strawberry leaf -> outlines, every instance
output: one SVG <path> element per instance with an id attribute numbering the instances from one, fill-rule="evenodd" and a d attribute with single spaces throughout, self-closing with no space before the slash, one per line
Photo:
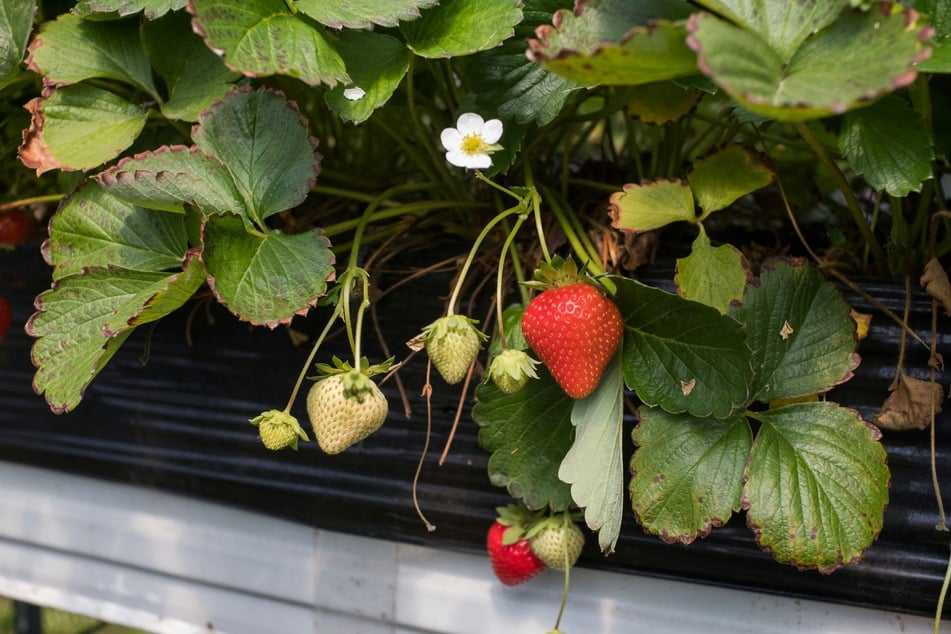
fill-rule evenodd
<path id="1" fill-rule="evenodd" d="M 223 213 L 234 213 L 246 219 L 247 213 L 243 197 L 237 189 L 230 172 L 220 160 L 206 154 L 196 147 L 188 148 L 182 146 L 166 147 L 120 160 L 118 164 L 92 177 L 114 195 L 133 203 L 152 209 L 184 213 L 186 205 L 196 206 L 205 216 Z"/>
<path id="2" fill-rule="evenodd" d="M 751 377 L 750 354 L 741 325 L 731 318 L 720 314 L 713 308 L 625 278 L 614 277 L 617 288 L 616 300 L 625 321 L 622 366 L 626 383 L 645 404 L 676 413 L 686 412 L 698 417 L 727 418 L 747 404 L 749 399 L 748 384 Z"/>
<path id="3" fill-rule="evenodd" d="M 228 93 L 210 109 L 201 115 L 193 133 L 195 144 L 205 152 L 217 158 L 227 166 L 252 218 L 259 223 L 272 214 L 287 210 L 301 203 L 314 185 L 319 169 L 319 155 L 315 152 L 316 140 L 308 137 L 306 125 L 297 109 L 280 94 L 261 89 L 256 91 L 241 90 Z"/>
<path id="4" fill-rule="evenodd" d="M 472 417 L 480 425 L 479 436 L 480 446 L 492 453 L 488 465 L 488 474 L 493 485 L 507 488 L 508 492 L 531 509 L 549 507 L 555 511 L 567 509 L 572 502 L 570 487 L 556 477 L 558 468 L 572 444 L 573 430 L 570 416 L 572 401 L 554 381 L 543 367 L 538 367 L 539 379 L 530 381 L 523 389 L 509 396 L 490 383 L 482 383 L 476 390 L 478 401 L 472 411 Z"/>
<path id="5" fill-rule="evenodd" d="M 240 74 L 227 68 L 221 60 L 192 30 L 187 14 L 179 12 L 143 24 L 142 36 L 152 64 L 156 72 L 163 80 L 169 96 L 160 106 L 163 115 L 169 118 L 195 122 L 200 114 L 233 87 L 233 82 L 240 78 Z M 169 46 L 168 42 L 175 42 L 175 46 Z"/>
<path id="6" fill-rule="evenodd" d="M 320 25 L 314 25 L 292 14 L 284 0 L 190 0 L 188 7 L 194 17 L 193 24 L 196 32 L 203 37 L 209 49 L 221 52 L 222 59 L 228 67 L 245 75 L 257 77 L 279 74 L 295 77 L 308 84 L 333 87 L 339 82 L 348 83 L 349 79 L 343 61 L 332 45 L 330 37 Z"/>
<path id="7" fill-rule="evenodd" d="M 661 537 L 664 541 L 689 543 L 708 534 L 712 528 L 726 523 L 733 513 L 740 510 L 744 468 L 752 445 L 752 431 L 745 417 L 740 415 L 724 420 L 670 414 L 657 408 L 641 407 L 640 420 L 632 435 L 637 448 L 631 463 L 632 476 L 630 487 L 633 509 L 645 530 Z"/>
<path id="8" fill-rule="evenodd" d="M 153 20 L 170 12 L 179 10 L 185 7 L 187 0 L 81 0 L 73 10 L 81 14 L 88 12 L 115 13 L 120 16 L 125 16 L 140 12 L 149 20 Z"/>
<path id="9" fill-rule="evenodd" d="M 33 22 L 34 15 L 36 8 L 36 0 L 28 0 L 14 3 L 0 2 L 0 90 L 21 75 L 20 64 L 23 59 Z"/>
<path id="10" fill-rule="evenodd" d="M 36 170 L 38 174 L 54 169 L 69 170 L 83 170 L 96 167 L 112 159 L 133 143 L 145 125 L 148 112 L 110 92 L 85 83 L 57 88 L 47 97 L 37 97 L 26 105 L 33 117 L 20 149 L 20 158 L 26 166 Z"/>
<path id="11" fill-rule="evenodd" d="M 693 195 L 687 183 L 677 179 L 667 180 L 646 181 L 640 184 L 631 183 L 624 185 L 623 191 L 612 194 L 610 198 L 610 213 L 613 220 L 612 227 L 626 231 L 641 232 L 659 228 L 678 221 L 697 222 Z"/>
<path id="12" fill-rule="evenodd" d="M 148 210 L 117 198 L 93 180 L 83 185 L 63 202 L 50 224 L 50 238 L 48 248 L 48 259 L 53 267 L 53 280 L 81 273 L 84 268 L 113 266 L 123 269 L 153 272 L 179 270 L 187 248 L 185 225 L 181 215 Z"/>
<path id="13" fill-rule="evenodd" d="M 101 22 L 84 19 L 66 12 L 55 20 L 44 23 L 29 47 L 28 67 L 44 77 L 45 82 L 60 84 L 70 84 L 93 78 L 102 78 L 118 80 L 133 85 L 157 101 L 161 101 L 152 78 L 152 70 L 141 40 L 137 21 L 132 20 Z"/>
<path id="14" fill-rule="evenodd" d="M 398 87 L 409 68 L 410 53 L 400 41 L 388 35 L 365 31 L 348 31 L 342 31 L 337 40 L 337 47 L 346 64 L 352 84 L 337 86 L 325 93 L 325 99 L 329 107 L 339 112 L 343 120 L 355 123 L 363 122 L 371 116 L 375 110 L 386 103 Z M 346 91 L 358 88 L 364 92 L 357 98 L 351 98 L 352 93 Z"/>
<path id="15" fill-rule="evenodd" d="M 780 261 L 761 273 L 759 286 L 749 286 L 742 305 L 733 309 L 731 315 L 746 326 L 752 353 L 754 376 L 751 386 L 751 395 L 755 400 L 766 402 L 827 391 L 850 378 L 860 361 L 856 352 L 855 322 L 850 316 L 850 308 L 833 284 L 825 280 L 817 269 L 802 262 Z"/>
<path id="16" fill-rule="evenodd" d="M 419 56 L 429 58 L 442 58 L 466 55 L 493 48 L 514 35 L 514 28 L 523 18 L 519 0 L 444 0 L 437 5 L 424 11 L 420 18 L 400 25 L 408 47 Z"/>
<path id="17" fill-rule="evenodd" d="M 34 389 L 43 395 L 53 411 L 59 413 L 72 410 L 80 403 L 84 390 L 113 355 L 136 326 L 159 319 L 184 304 L 204 281 L 204 270 L 196 257 L 187 260 L 184 270 L 172 274 L 152 271 L 137 271 L 116 267 L 95 267 L 57 280 L 51 289 L 44 292 L 36 300 L 37 311 L 26 324 L 27 333 L 37 338 L 30 353 L 37 370 L 34 377 Z"/>
<path id="18" fill-rule="evenodd" d="M 272 328 L 282 323 L 289 323 L 296 314 L 304 314 L 326 292 L 327 282 L 334 277 L 334 257 L 327 239 L 316 230 L 291 236 L 275 230 L 265 234 L 247 232 L 241 219 L 231 215 L 208 218 L 203 229 L 204 247 L 202 257 L 208 271 L 210 284 L 218 300 L 241 319 L 257 325 L 263 324 Z"/>
<path id="19" fill-rule="evenodd" d="M 598 533 L 599 545 L 605 553 L 613 552 L 620 532 L 624 503 L 624 467 L 622 457 L 623 379 L 618 358 L 616 355 L 606 369 L 596 390 L 586 398 L 576 401 L 571 410 L 571 421 L 575 428 L 575 438 L 558 471 L 559 478 L 570 485 L 573 501 L 583 509 L 587 526 Z"/>
<path id="20" fill-rule="evenodd" d="M 350 0 L 346 2 L 328 2 L 324 0 L 292 0 L 295 7 L 302 13 L 327 26 L 337 29 L 344 27 L 356 29 L 364 29 L 374 25 L 392 27 L 398 25 L 401 20 L 412 20 L 420 17 L 420 9 L 438 4 L 438 0 Z"/>
<path id="21" fill-rule="evenodd" d="M 691 75 L 697 72 L 695 54 L 685 45 L 686 31 L 682 23 L 676 21 L 686 19 L 692 10 L 689 4 L 680 0 L 652 0 L 633 3 L 625 0 L 591 0 L 576 4 L 577 10 L 560 10 L 549 24 L 537 29 L 537 39 L 529 40 L 529 56 L 548 70 L 572 80 L 587 84 L 599 83 L 636 85 Z"/>
<path id="22" fill-rule="evenodd" d="M 699 207 L 703 210 L 699 220 L 704 219 L 717 210 L 724 209 L 740 198 L 772 183 L 775 176 L 773 171 L 765 165 L 762 158 L 741 145 L 732 144 L 696 161 L 688 176 L 690 186 Z"/>
<path id="23" fill-rule="evenodd" d="M 722 313 L 727 313 L 731 304 L 740 301 L 752 276 L 749 266 L 741 252 L 734 245 L 726 244 L 713 247 L 702 225 L 698 225 L 700 231 L 692 246 L 688 257 L 677 259 L 675 280 L 679 290 L 684 297 L 712 306 Z"/>
<path id="24" fill-rule="evenodd" d="M 749 524 L 756 534 L 758 543 L 782 562 L 827 573 L 857 560 L 872 543 L 882 528 L 884 509 L 888 501 L 889 473 L 878 430 L 861 420 L 856 412 L 829 402 L 793 404 L 756 415 L 762 425 L 753 447 L 745 477 L 744 500 Z"/>

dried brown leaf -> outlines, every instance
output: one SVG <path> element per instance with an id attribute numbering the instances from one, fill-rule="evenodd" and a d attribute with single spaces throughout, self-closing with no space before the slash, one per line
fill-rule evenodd
<path id="1" fill-rule="evenodd" d="M 945 389 L 940 384 L 906 376 L 902 374 L 890 388 L 891 393 L 885 401 L 880 412 L 873 417 L 871 422 L 882 429 L 896 431 L 915 429 L 922 430 L 930 426 L 932 410 L 936 413 L 941 412 Z"/>
<path id="2" fill-rule="evenodd" d="M 925 292 L 938 301 L 942 307 L 946 315 L 951 315 L 951 282 L 948 277 L 937 258 L 932 258 L 925 266 L 924 272 L 920 279 L 920 283 Z"/>

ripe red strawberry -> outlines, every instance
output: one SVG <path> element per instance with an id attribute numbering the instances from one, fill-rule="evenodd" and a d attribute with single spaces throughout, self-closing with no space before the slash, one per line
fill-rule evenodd
<path id="1" fill-rule="evenodd" d="M 17 246 L 26 242 L 29 238 L 32 230 L 33 222 L 31 218 L 24 213 L 20 212 L 11 212 L 0 214 L 0 244 L 11 246 Z"/>
<path id="2" fill-rule="evenodd" d="M 507 526 L 497 520 L 489 528 L 486 541 L 491 565 L 494 572 L 501 582 L 506 585 L 513 586 L 526 582 L 545 569 L 545 565 L 532 551 L 530 543 L 524 536 L 510 543 L 506 543 L 506 532 L 517 528 Z"/>
<path id="3" fill-rule="evenodd" d="M 0 340 L 2 340 L 12 323 L 12 310 L 8 302 L 5 298 L 0 297 Z"/>
<path id="4" fill-rule="evenodd" d="M 537 276 L 554 284 L 535 297 L 525 309 L 522 320 L 522 328 L 525 339 L 549 370 L 555 380 L 570 397 L 579 399 L 589 395 L 598 385 L 605 368 L 621 343 L 623 332 L 623 319 L 617 306 L 590 283 L 581 280 L 570 260 L 563 264 L 554 262 L 541 270 Z"/>

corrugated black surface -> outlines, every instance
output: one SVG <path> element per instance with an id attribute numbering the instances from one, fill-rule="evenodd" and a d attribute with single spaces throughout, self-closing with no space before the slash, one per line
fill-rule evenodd
<path id="1" fill-rule="evenodd" d="M 33 249 L 0 254 L 0 291 L 15 303 L 15 326 L 0 346 L 0 459 L 130 483 L 203 498 L 325 528 L 452 549 L 482 551 L 485 530 L 496 506 L 510 501 L 505 493 L 488 485 L 485 468 L 488 455 L 477 446 L 475 425 L 464 416 L 446 465 L 435 465 L 452 421 L 459 390 L 435 381 L 433 448 L 423 472 L 419 495 L 423 509 L 439 530 L 428 534 L 412 508 L 411 481 L 424 440 L 425 420 L 421 391 L 426 363 L 420 358 L 400 372 L 416 413 L 409 421 L 403 416 L 393 382 L 384 385 L 393 413 L 382 430 L 357 447 L 334 458 L 321 454 L 315 443 L 304 444 L 299 452 L 269 453 L 261 446 L 248 419 L 260 411 L 283 406 L 308 350 L 292 346 L 287 332 L 247 328 L 216 306 L 209 309 L 216 321 L 211 325 L 200 310 L 191 325 L 192 346 L 186 345 L 184 311 L 158 324 L 148 345 L 144 328 L 135 333 L 88 391 L 78 410 L 55 417 L 31 388 L 30 339 L 19 329 L 32 311 L 32 296 L 48 287 L 48 273 Z M 927 433 L 890 434 L 886 440 L 892 474 L 891 500 L 883 533 L 862 562 L 827 577 L 778 564 L 757 548 L 741 516 L 692 546 L 669 546 L 642 532 L 628 513 L 616 554 L 604 559 L 590 542 L 582 562 L 585 566 L 685 579 L 924 614 L 933 612 L 949 552 L 949 536 L 934 529 L 937 517 L 930 476 Z M 854 380 L 835 393 L 837 400 L 869 414 L 875 410 L 893 376 L 898 328 L 877 313 L 870 338 L 861 347 L 863 361 Z M 381 304 L 380 322 L 395 353 L 403 354 L 402 343 L 439 314 L 448 282 L 431 279 L 408 284 Z M 939 462 L 943 486 L 951 493 L 949 414 L 939 419 Z M 866 286 L 894 310 L 901 312 L 903 294 L 893 286 Z M 923 334 L 930 328 L 929 300 L 916 299 L 914 325 Z M 908 368 L 923 369 L 927 353 L 916 344 L 910 346 Z M 847 295 L 858 309 L 876 313 L 864 300 Z M 941 350 L 951 341 L 944 316 Z M 316 319 L 294 325 L 314 330 L 322 324 Z M 295 413 L 305 420 L 302 397 Z M 384 287 L 405 273 L 378 282 Z M 148 346 L 148 365 L 139 361 Z"/>

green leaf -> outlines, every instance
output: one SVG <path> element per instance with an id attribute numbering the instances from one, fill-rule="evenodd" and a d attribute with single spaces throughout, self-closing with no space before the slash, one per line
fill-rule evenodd
<path id="1" fill-rule="evenodd" d="M 641 184 L 624 184 L 623 191 L 612 194 L 610 198 L 610 213 L 613 219 L 612 226 L 621 230 L 640 232 L 659 228 L 678 221 L 697 222 L 693 196 L 687 183 L 678 179 L 646 181 Z"/>
<path id="2" fill-rule="evenodd" d="M 100 22 L 85 20 L 71 14 L 62 14 L 55 20 L 42 24 L 38 34 L 30 45 L 29 68 L 44 76 L 45 81 L 60 84 L 70 84 L 93 78 L 107 78 L 129 83 L 150 95 L 155 101 L 160 99 L 153 81 L 151 67 L 141 40 L 137 21 L 131 20 Z"/>
<path id="3" fill-rule="evenodd" d="M 658 0 L 632 3 L 625 0 L 592 0 L 578 5 L 581 14 L 566 10 L 559 11 L 551 24 L 540 27 L 536 38 L 529 41 L 529 57 L 549 70 L 572 80 L 587 84 L 599 83 L 636 85 L 691 75 L 697 73 L 696 56 L 685 43 L 686 31 L 684 25 L 675 21 L 685 19 L 692 11 L 689 3 L 677 0 Z"/>
<path id="4" fill-rule="evenodd" d="M 870 106 L 852 111 L 843 118 L 839 139 L 840 150 L 845 155 L 854 171 L 864 177 L 872 187 L 897 197 L 903 197 L 912 191 L 920 191 L 922 182 L 932 177 L 932 162 L 934 155 L 930 136 L 920 115 L 899 96 L 890 95 Z"/>
<path id="5" fill-rule="evenodd" d="M 209 282 L 217 299 L 244 322 L 271 327 L 290 322 L 296 314 L 305 314 L 326 291 L 327 283 L 334 275 L 334 257 L 327 239 L 316 230 L 294 235 L 287 235 L 275 230 L 265 234 L 246 232 L 244 222 L 238 217 L 228 215 L 212 217 L 206 221 L 203 231 L 204 246 L 202 257 L 209 274 Z"/>
<path id="6" fill-rule="evenodd" d="M 597 388 L 591 395 L 574 403 L 571 412 L 571 421 L 576 429 L 574 442 L 561 464 L 558 475 L 561 480 L 571 485 L 571 492 L 574 502 L 583 509 L 586 522 L 589 528 L 598 532 L 599 546 L 606 553 L 613 552 L 620 532 L 624 505 L 624 476 L 622 431 L 623 415 L 623 377 L 617 355 L 608 365 Z"/>
<path id="7" fill-rule="evenodd" d="M 570 93 L 578 89 L 581 84 L 555 74 L 527 59 L 525 40 L 532 37 L 536 28 L 550 20 L 553 12 L 571 4 L 570 0 L 526 0 L 523 4 L 524 19 L 515 27 L 515 36 L 504 41 L 501 45 L 466 58 L 466 67 L 480 110 L 491 113 L 504 120 L 513 120 L 519 124 L 526 124 L 536 120 L 539 125 L 545 125 L 554 119 L 560 111 Z"/>
<path id="8" fill-rule="evenodd" d="M 204 39 L 210 50 L 221 51 L 225 65 L 248 76 L 255 77 L 282 74 L 297 78 L 310 85 L 324 84 L 333 88 L 338 82 L 349 83 L 349 79 L 343 62 L 325 31 L 309 24 L 291 13 L 283 0 L 192 0 L 190 4 L 195 29 Z"/>
<path id="9" fill-rule="evenodd" d="M 762 425 L 754 445 L 746 472 L 744 499 L 749 524 L 756 534 L 758 543 L 782 562 L 827 573 L 858 560 L 880 532 L 888 496 L 889 473 L 878 430 L 861 420 L 856 412 L 827 401 L 789 405 L 757 415 Z"/>
<path id="10" fill-rule="evenodd" d="M 514 27 L 523 19 L 519 0 L 443 0 L 439 5 L 426 10 L 419 19 L 400 25 L 408 47 L 419 56 L 429 58 L 440 58 L 466 55 L 493 48 L 514 35 Z"/>
<path id="11" fill-rule="evenodd" d="M 727 313 L 731 304 L 742 300 L 746 286 L 751 281 L 752 275 L 748 264 L 742 253 L 734 245 L 726 244 L 713 247 L 702 225 L 699 225 L 700 231 L 692 245 L 690 254 L 686 257 L 677 259 L 675 280 L 679 290 L 684 297 L 713 307 L 723 314 Z"/>
<path id="12" fill-rule="evenodd" d="M 826 391 L 850 378 L 860 359 L 856 353 L 855 321 L 850 317 L 850 308 L 834 285 L 824 279 L 818 270 L 800 261 L 792 262 L 780 261 L 761 272 L 760 285 L 748 285 L 743 304 L 730 311 L 734 318 L 746 325 L 753 361 L 754 377 L 751 388 L 753 399 L 765 402 L 808 395 Z"/>
<path id="13" fill-rule="evenodd" d="M 315 150 L 317 141 L 307 135 L 307 127 L 296 107 L 277 93 L 260 89 L 232 91 L 225 96 L 212 108 L 201 115 L 192 135 L 196 145 L 209 154 L 221 160 L 228 168 L 251 216 L 259 223 L 272 214 L 287 210 L 301 203 L 314 185 L 319 169 L 319 156 Z"/>
<path id="14" fill-rule="evenodd" d="M 84 170 L 96 167 L 114 158 L 133 143 L 145 125 L 148 112 L 110 92 L 85 83 L 57 88 L 47 98 L 37 97 L 26 104 L 32 115 L 31 125 L 24 138 L 20 153 L 21 160 L 26 166 L 37 170 L 38 174 L 54 169 L 71 170 Z"/>
<path id="15" fill-rule="evenodd" d="M 204 271 L 198 258 L 189 258 L 184 270 L 173 274 L 123 269 L 118 267 L 98 267 L 57 280 L 51 289 L 41 294 L 36 301 L 37 311 L 27 322 L 26 331 L 37 338 L 30 353 L 37 370 L 34 377 L 34 388 L 44 396 L 51 409 L 57 413 L 69 412 L 80 403 L 85 389 L 136 326 L 158 319 L 184 304 L 204 281 Z"/>
<path id="16" fill-rule="evenodd" d="M 183 213 L 186 205 L 196 206 L 205 215 L 233 213 L 242 217 L 248 216 L 244 201 L 235 185 L 228 168 L 218 159 L 206 154 L 196 147 L 188 148 L 181 146 L 170 147 L 166 146 L 154 151 L 123 159 L 116 165 L 92 177 L 114 195 L 132 203 L 152 209 Z"/>
<path id="17" fill-rule="evenodd" d="M 186 6 L 188 0 L 83 0 L 77 4 L 75 11 L 81 12 L 94 12 L 109 13 L 114 12 L 121 17 L 141 12 L 148 20 L 153 20 L 173 11 L 178 11 Z"/>
<path id="18" fill-rule="evenodd" d="M 23 60 L 33 22 L 33 18 L 36 8 L 36 0 L 0 0 L 0 89 L 7 85 L 21 73 L 20 64 Z"/>
<path id="19" fill-rule="evenodd" d="M 521 326 L 521 321 L 524 310 L 524 305 L 517 303 L 508 305 L 503 311 L 502 316 L 503 331 L 505 336 L 505 345 L 503 349 L 502 341 L 497 337 L 492 339 L 489 348 L 489 353 L 491 357 L 497 356 L 504 348 L 518 350 L 526 350 L 530 347 L 525 340 Z"/>
<path id="20" fill-rule="evenodd" d="M 931 57 L 922 61 L 919 67 L 919 72 L 934 73 L 951 73 L 951 5 L 943 0 L 916 0 L 914 7 L 919 13 L 923 14 L 924 21 L 934 29 L 932 53 Z"/>
<path id="21" fill-rule="evenodd" d="M 161 105 L 162 114 L 169 118 L 196 122 L 199 114 L 233 87 L 233 82 L 240 78 L 240 74 L 228 69 L 218 56 L 214 54 L 192 30 L 188 15 L 184 13 L 175 13 L 145 24 L 142 31 L 143 40 L 155 70 L 162 77 L 169 96 Z M 175 46 L 169 46 L 168 42 L 175 42 Z"/>
<path id="22" fill-rule="evenodd" d="M 573 432 L 570 416 L 572 401 L 554 381 L 543 367 L 538 367 L 539 380 L 530 380 L 522 390 L 510 395 L 505 394 L 491 383 L 480 384 L 476 390 L 477 402 L 472 411 L 472 416 L 479 426 L 479 442 L 482 447 L 492 453 L 488 465 L 488 475 L 493 486 L 506 487 L 511 495 L 520 500 L 530 509 L 539 509 L 547 506 L 556 511 L 567 509 L 572 502 L 570 487 L 556 477 L 558 468 L 572 444 Z"/>
<path id="23" fill-rule="evenodd" d="M 325 93 L 325 99 L 329 107 L 339 112 L 342 119 L 355 123 L 361 123 L 370 117 L 374 111 L 388 101 L 400 84 L 408 69 L 410 61 L 410 53 L 400 41 L 390 36 L 367 31 L 343 31 L 337 41 L 337 49 L 344 60 L 352 83 L 348 85 L 339 85 Z M 346 90 L 358 88 L 365 93 L 355 99 Z"/>
<path id="24" fill-rule="evenodd" d="M 668 542 L 692 543 L 696 538 L 707 536 L 713 527 L 725 524 L 733 513 L 740 510 L 744 468 L 752 446 L 752 432 L 746 418 L 740 415 L 724 420 L 670 414 L 656 408 L 641 407 L 639 414 L 640 421 L 631 435 L 637 447 L 630 466 L 633 476 L 629 485 L 633 509 L 644 529 Z"/>
<path id="25" fill-rule="evenodd" d="M 779 2 L 773 0 L 698 0 L 699 4 L 761 36 L 764 41 L 774 50 L 782 61 L 788 62 L 808 37 L 830 25 L 849 4 L 849 0 L 795 0 L 787 2 Z"/>
<path id="26" fill-rule="evenodd" d="M 302 13 L 327 26 L 338 29 L 345 27 L 360 29 L 375 25 L 391 27 L 396 26 L 402 20 L 412 20 L 420 17 L 420 10 L 437 4 L 439 0 L 349 0 L 345 2 L 328 2 L 324 0 L 293 0 L 294 6 Z"/>
<path id="27" fill-rule="evenodd" d="M 617 286 L 616 300 L 624 318 L 625 328 L 622 359 L 625 382 L 646 405 L 660 407 L 672 413 L 689 412 L 692 416 L 728 418 L 749 401 L 748 385 L 751 377 L 750 354 L 742 327 L 732 318 L 720 314 L 713 308 L 622 277 L 612 277 Z"/>
<path id="28" fill-rule="evenodd" d="M 740 198 L 772 183 L 775 176 L 773 170 L 767 167 L 762 157 L 750 150 L 738 144 L 731 144 L 695 162 L 688 176 L 690 187 L 698 204 L 703 211 L 700 217 L 701 221 L 717 210 L 724 209 Z"/>
<path id="29" fill-rule="evenodd" d="M 148 210 L 120 200 L 94 182 L 86 183 L 64 201 L 51 221 L 48 257 L 53 268 L 53 280 L 81 273 L 84 268 L 113 266 L 126 270 L 154 272 L 180 269 L 187 247 L 183 216 Z"/>
<path id="30" fill-rule="evenodd" d="M 631 89 L 625 108 L 627 114 L 645 123 L 663 126 L 681 119 L 691 112 L 700 100 L 703 94 L 701 90 L 692 87 L 679 85 L 672 81 L 663 81 L 643 84 Z"/>
<path id="31" fill-rule="evenodd" d="M 767 28 L 763 33 L 732 24 L 706 13 L 695 14 L 688 24 L 688 42 L 697 53 L 700 69 L 740 104 L 752 112 L 781 120 L 802 120 L 845 112 L 911 83 L 916 75 L 916 66 L 929 52 L 924 41 L 929 30 L 916 23 L 907 9 L 885 14 L 879 4 L 866 11 L 846 11 L 833 22 L 807 38 L 792 52 L 785 49 L 801 40 L 800 28 L 807 28 L 816 3 L 786 2 L 769 4 L 775 10 L 759 28 Z M 784 24 L 793 25 L 787 33 Z"/>

